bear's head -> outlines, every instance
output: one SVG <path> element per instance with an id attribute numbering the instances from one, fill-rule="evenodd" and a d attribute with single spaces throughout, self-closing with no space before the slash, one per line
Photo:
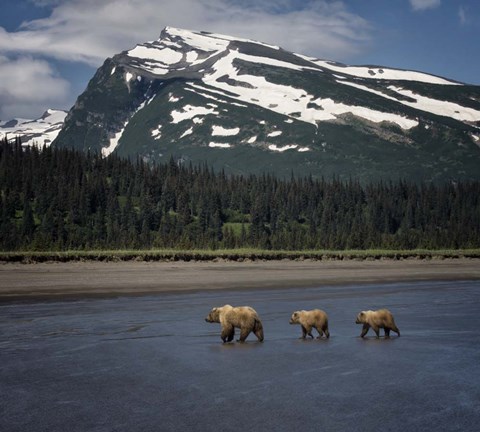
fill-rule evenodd
<path id="1" fill-rule="evenodd" d="M 220 308 L 214 307 L 210 312 L 205 319 L 206 322 L 213 323 L 219 323 L 220 321 Z"/>
<path id="2" fill-rule="evenodd" d="M 295 311 L 291 316 L 289 323 L 292 324 L 298 324 L 299 322 L 300 316 L 300 312 L 302 311 Z"/>
<path id="3" fill-rule="evenodd" d="M 367 311 L 362 311 L 357 315 L 356 320 L 356 324 L 364 324 L 366 323 L 367 315 Z"/>
<path id="4" fill-rule="evenodd" d="M 221 307 L 215 307 L 213 308 L 205 319 L 205 321 L 212 323 L 220 323 L 220 314 L 224 314 L 233 309 L 233 307 L 232 306 L 227 304 Z"/>

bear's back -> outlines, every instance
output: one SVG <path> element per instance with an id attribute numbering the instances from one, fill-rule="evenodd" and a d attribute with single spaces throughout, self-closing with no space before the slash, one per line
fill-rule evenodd
<path id="1" fill-rule="evenodd" d="M 224 319 L 235 326 L 240 327 L 247 324 L 252 323 L 256 320 L 260 320 L 259 319 L 257 312 L 252 308 L 248 306 L 242 306 L 238 307 L 234 307 L 226 311 L 224 315 Z"/>

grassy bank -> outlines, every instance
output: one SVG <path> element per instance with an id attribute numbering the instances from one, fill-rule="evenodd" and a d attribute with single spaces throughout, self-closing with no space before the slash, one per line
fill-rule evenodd
<path id="1" fill-rule="evenodd" d="M 295 260 L 341 260 L 408 259 L 435 259 L 458 258 L 480 258 L 480 249 L 442 250 L 352 250 L 338 251 L 320 250 L 288 251 L 280 250 L 276 251 L 252 249 L 233 249 L 229 250 L 109 250 L 46 252 L 0 252 L 0 262 L 20 262 L 25 263 L 48 262 L 93 261 L 201 261 L 227 260 L 231 261 L 260 260 L 280 260 L 284 259 Z"/>

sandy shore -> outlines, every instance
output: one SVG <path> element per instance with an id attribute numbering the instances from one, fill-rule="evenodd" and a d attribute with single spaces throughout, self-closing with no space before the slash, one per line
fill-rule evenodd
<path id="1" fill-rule="evenodd" d="M 76 297 L 112 296 L 227 289 L 256 289 L 312 287 L 340 284 L 353 284 L 431 280 L 453 280 L 480 279 L 480 259 L 459 259 L 430 260 L 326 261 L 271 261 L 239 262 L 114 262 L 110 263 L 84 262 L 28 264 L 0 264 L 0 301 L 56 299 Z"/>

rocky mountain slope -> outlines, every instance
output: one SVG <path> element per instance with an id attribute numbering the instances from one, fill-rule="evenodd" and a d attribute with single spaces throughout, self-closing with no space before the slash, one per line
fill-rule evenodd
<path id="1" fill-rule="evenodd" d="M 424 73 L 370 66 L 350 66 L 300 55 L 264 43 L 221 35 L 168 28 L 163 30 L 158 40 L 142 44 L 106 60 L 96 73 L 69 113 L 53 145 L 96 150 L 105 155 L 115 152 L 123 156 L 139 156 L 148 161 L 167 161 L 172 156 L 180 162 L 205 162 L 229 172 L 270 172 L 282 177 L 295 173 L 322 176 L 356 177 L 365 180 L 403 177 L 430 181 L 480 178 L 480 87 L 468 85 Z"/>

